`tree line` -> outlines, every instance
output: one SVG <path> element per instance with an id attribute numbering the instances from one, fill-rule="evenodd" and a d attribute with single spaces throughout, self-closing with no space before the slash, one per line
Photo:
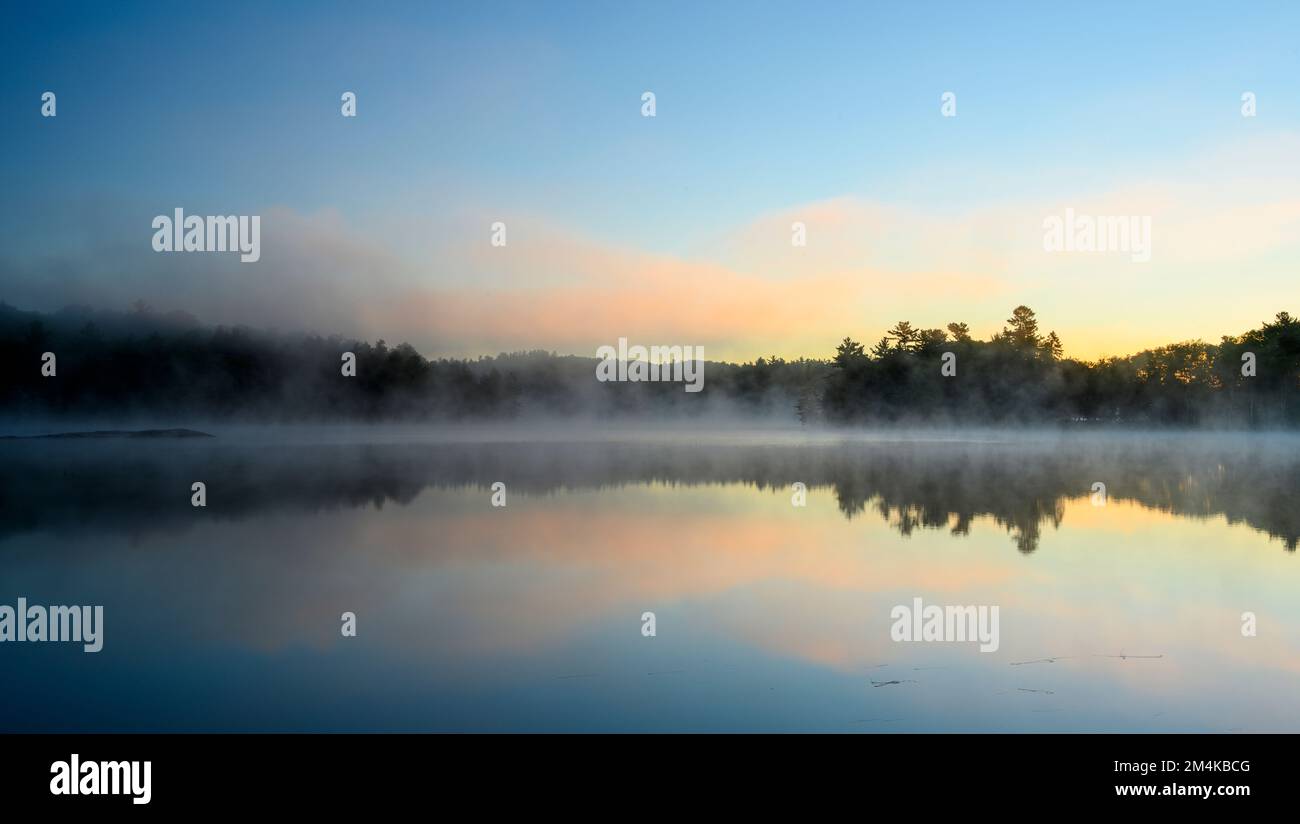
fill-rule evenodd
<path id="1" fill-rule="evenodd" d="M 823 393 L 809 401 L 809 414 L 840 423 L 919 420 L 953 423 L 1027 423 L 1053 421 L 1232 426 L 1294 426 L 1300 422 L 1300 323 L 1286 312 L 1239 336 L 1224 336 L 1217 345 L 1198 340 L 1171 344 L 1125 356 L 1086 361 L 1063 357 L 1063 345 L 1054 330 L 1042 335 L 1033 309 L 1018 305 L 1002 330 L 986 341 L 973 340 L 966 323 L 949 323 L 946 329 L 917 329 L 904 320 L 892 328 L 870 349 L 848 337 L 838 346 Z M 949 352 L 951 368 L 944 374 L 943 359 Z"/>
<path id="2" fill-rule="evenodd" d="M 1256 329 L 1212 343 L 1190 341 L 1091 362 L 1067 358 L 1056 332 L 1041 333 L 1035 313 L 1024 305 L 1014 309 L 1003 330 L 986 340 L 975 340 L 964 322 L 929 330 L 901 320 L 870 347 L 847 336 L 829 359 L 764 357 L 742 364 L 707 362 L 702 393 L 684 393 L 680 382 L 602 383 L 594 378 L 598 359 L 537 350 L 466 359 L 425 357 L 408 344 L 203 325 L 185 312 L 157 312 L 139 301 L 126 313 L 71 307 L 52 313 L 24 311 L 0 302 L 0 414 L 11 416 L 210 418 L 268 421 L 345 420 L 480 420 L 531 417 L 601 417 L 745 415 L 829 425 L 896 424 L 972 425 L 1063 422 L 1275 427 L 1300 425 L 1300 323 L 1284 311 Z M 339 365 L 344 351 L 356 354 L 356 377 L 342 377 Z M 41 375 L 42 354 L 57 355 L 56 377 Z M 1253 374 L 1242 374 L 1247 352 L 1253 361 Z"/>

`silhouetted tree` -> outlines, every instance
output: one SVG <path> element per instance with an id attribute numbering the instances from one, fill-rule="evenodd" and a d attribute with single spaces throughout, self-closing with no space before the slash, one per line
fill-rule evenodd
<path id="1" fill-rule="evenodd" d="M 1038 347 L 1040 341 L 1037 334 L 1038 326 L 1035 314 L 1029 307 L 1022 305 L 1014 309 L 1011 316 L 1007 321 L 1008 326 L 1003 329 L 1003 336 L 1016 346 L 1022 348 Z"/>
<path id="2" fill-rule="evenodd" d="M 956 322 L 947 324 L 947 329 L 955 342 L 964 343 L 970 342 L 972 339 L 970 334 L 968 325 L 963 322 L 961 323 Z"/>

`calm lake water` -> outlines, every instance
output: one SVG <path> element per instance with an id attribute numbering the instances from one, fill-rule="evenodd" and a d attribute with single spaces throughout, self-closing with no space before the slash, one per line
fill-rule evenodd
<path id="1" fill-rule="evenodd" d="M 76 644 L 0 643 L 0 731 L 688 730 L 859 731 L 1300 731 L 1300 440 L 1294 437 L 1114 434 L 808 435 L 792 432 L 587 434 L 390 428 L 220 430 L 204 441 L 0 441 L 0 604 L 103 604 L 104 650 L 88 655 Z M 998 605 L 1000 645 L 994 653 L 970 643 L 899 643 L 890 639 L 891 609 L 919 597 L 929 605 Z M 193 481 L 207 483 L 207 508 L 190 506 Z M 340 614 L 357 615 L 357 637 L 341 637 Z M 493 507 L 491 485 L 505 482 L 507 506 Z M 1242 613 L 1254 612 L 1258 634 L 1244 638 Z M 642 614 L 655 613 L 655 637 L 642 636 Z M 807 486 L 806 507 L 791 504 L 796 481 Z"/>

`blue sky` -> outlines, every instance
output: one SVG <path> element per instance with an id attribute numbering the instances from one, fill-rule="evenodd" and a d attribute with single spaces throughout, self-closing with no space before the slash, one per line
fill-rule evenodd
<path id="1" fill-rule="evenodd" d="M 169 4 L 33 4 L 6 10 L 0 93 L 6 123 L 0 138 L 5 193 L 0 199 L 10 259 L 37 259 L 97 218 L 139 221 L 177 206 L 236 214 L 281 208 L 302 214 L 337 212 L 348 227 L 399 250 L 412 238 L 406 215 L 529 214 L 599 244 L 675 257 L 703 255 L 716 238 L 771 213 L 838 198 L 860 198 L 937 217 L 994 204 L 1106 191 L 1148 180 L 1172 157 L 1193 158 L 1241 138 L 1245 129 L 1284 135 L 1300 130 L 1300 12 L 1294 4 L 1124 4 L 818 3 L 807 9 L 783 3 L 654 3 L 229 3 L 203 8 Z M 1247 122 L 1237 112 L 1243 89 L 1257 93 L 1261 117 Z M 358 93 L 358 118 L 341 118 L 338 98 L 345 89 Z M 58 93 L 58 118 L 36 117 L 44 90 Z M 958 118 L 938 116 L 941 93 L 958 94 Z M 640 117 L 640 94 L 657 94 L 657 117 Z"/>

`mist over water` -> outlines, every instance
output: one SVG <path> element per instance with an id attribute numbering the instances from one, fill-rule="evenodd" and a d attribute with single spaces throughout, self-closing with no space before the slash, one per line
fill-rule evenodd
<path id="1" fill-rule="evenodd" d="M 1300 439 L 1293 435 L 977 430 L 804 431 L 793 427 L 701 429 L 670 426 L 461 426 L 204 427 L 208 439 L 0 441 L 0 590 L 35 602 L 104 604 L 105 649 L 91 656 L 56 645 L 7 645 L 3 730 L 579 730 L 613 729 L 940 730 L 1296 730 L 1300 707 L 1295 648 Z M 1000 604 L 1002 644 L 993 654 L 962 644 L 891 642 L 889 610 L 916 597 L 935 604 Z M 349 610 L 359 618 L 357 638 L 340 638 L 339 616 Z M 1258 637 L 1241 636 L 1242 612 L 1258 615 Z M 190 506 L 192 482 L 207 484 L 207 507 Z M 656 637 L 639 632 L 646 610 L 657 615 Z M 506 484 L 507 506 L 492 507 L 492 484 Z M 807 487 L 807 506 L 791 505 L 795 482 Z"/>

